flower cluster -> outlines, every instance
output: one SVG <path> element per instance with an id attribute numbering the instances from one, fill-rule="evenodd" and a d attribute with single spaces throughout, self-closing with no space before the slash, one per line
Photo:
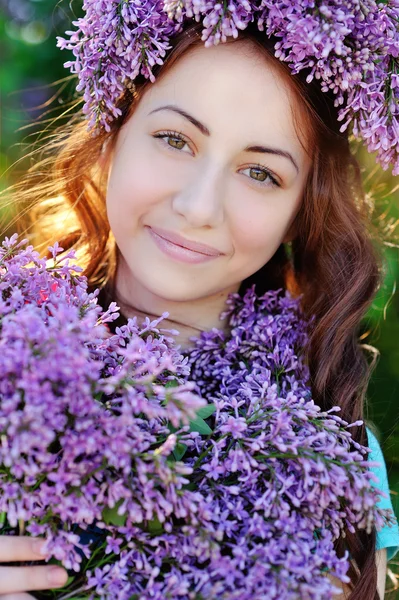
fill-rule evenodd
<path id="1" fill-rule="evenodd" d="M 252 288 L 243 296 L 229 295 L 226 315 L 232 330 L 228 335 L 217 329 L 202 333 L 184 356 L 159 324 L 163 318 L 138 325 L 135 318 L 108 335 L 106 324 L 119 315 L 113 303 L 105 313 L 97 304 L 97 292 L 87 293 L 87 281 L 69 263 L 73 253 L 57 259 L 60 247 L 52 247 L 54 265 L 49 265 L 14 237 L 4 242 L 0 250 L 0 511 L 5 533 L 23 531 L 46 537 L 47 558 L 57 559 L 71 571 L 71 580 L 63 591 L 41 593 L 40 597 L 154 600 L 300 599 L 329 599 L 337 590 L 325 576 L 325 570 L 347 583 L 348 553 L 339 559 L 333 545 L 346 529 L 380 527 L 395 520 L 391 511 L 375 507 L 381 494 L 372 484 L 376 481 L 366 457 L 367 449 L 354 442 L 350 434 L 351 425 L 337 416 L 338 406 L 325 413 L 312 401 L 303 351 L 307 338 L 299 301 L 280 291 L 257 297 Z"/>
<path id="2" fill-rule="evenodd" d="M 180 436 L 179 432 L 171 437 L 169 426 L 186 429 L 205 402 L 192 392 L 193 384 L 183 381 L 187 374 L 187 361 L 174 349 L 172 338 L 163 336 L 157 326 L 161 319 L 151 322 L 147 319 L 140 328 L 134 318 L 116 336 L 109 336 L 106 324 L 119 315 L 115 303 L 104 313 L 95 299 L 99 292 L 87 293 L 87 279 L 78 275 L 80 267 L 69 265 L 73 252 L 57 260 L 57 255 L 62 249 L 57 244 L 52 248 L 54 265 L 50 266 L 30 247 L 13 237 L 4 241 L 0 251 L 0 513 L 6 514 L 9 525 L 15 528 L 21 520 L 28 522 L 27 531 L 34 535 L 45 534 L 48 540 L 48 550 L 69 569 L 79 570 L 83 554 L 89 556 L 88 549 L 70 529 L 60 529 L 61 524 L 77 524 L 83 530 L 96 521 L 98 527 L 117 517 L 118 512 L 127 512 L 134 523 L 154 520 L 163 522 L 167 514 L 185 515 L 185 505 L 195 506 L 199 495 L 189 491 L 180 499 L 178 494 L 190 470 L 183 464 L 166 460 Z"/>
<path id="3" fill-rule="evenodd" d="M 365 142 L 370 152 L 377 152 L 377 157 L 384 170 L 393 164 L 393 175 L 399 174 L 399 72 L 398 65 L 399 43 L 399 0 L 302 0 L 230 0 L 226 2 L 201 0 L 84 0 L 85 16 L 74 22 L 76 30 L 66 32 L 70 39 L 59 37 L 57 43 L 60 48 L 72 50 L 75 58 L 64 65 L 79 76 L 78 91 L 83 91 L 84 101 L 83 112 L 88 115 L 90 128 L 99 126 L 109 130 L 111 121 L 121 113 L 116 104 L 124 90 L 131 85 L 139 74 L 154 81 L 152 70 L 155 64 L 162 64 L 172 38 L 191 20 L 202 21 L 203 27 L 202 39 L 207 47 L 224 41 L 230 36 L 235 37 L 252 22 L 268 36 L 276 36 L 275 57 L 288 63 L 294 74 L 306 68 L 308 82 L 318 79 L 323 91 L 332 90 L 342 126 L 342 133 L 351 125 L 352 134 Z"/>
<path id="4" fill-rule="evenodd" d="M 168 19 L 163 7 L 163 0 L 149 0 L 129 2 L 117 0 L 86 0 L 83 7 L 86 12 L 85 16 L 74 23 L 79 30 L 66 32 L 70 39 L 58 38 L 58 46 L 63 49 L 73 49 L 76 60 L 66 62 L 64 66 L 80 76 L 77 91 L 83 92 L 84 106 L 82 111 L 90 117 L 89 127 L 100 125 L 109 130 L 109 122 L 121 114 L 116 101 L 126 88 L 140 73 L 151 80 L 155 80 L 151 69 L 156 64 L 162 64 L 167 51 L 170 47 L 169 40 L 180 27 Z"/>

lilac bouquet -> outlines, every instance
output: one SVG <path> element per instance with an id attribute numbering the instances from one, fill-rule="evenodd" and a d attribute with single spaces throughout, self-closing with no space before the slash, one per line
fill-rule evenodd
<path id="1" fill-rule="evenodd" d="M 230 294 L 227 309 L 231 330 L 229 337 L 217 328 L 202 334 L 183 355 L 169 332 L 158 327 L 163 317 L 155 321 L 131 319 L 111 336 L 106 325 L 119 315 L 113 302 L 105 312 L 97 303 L 98 291 L 88 293 L 86 280 L 70 262 L 74 253 L 58 256 L 62 249 L 54 244 L 52 265 L 14 236 L 4 241 L 0 249 L 0 511 L 4 534 L 24 533 L 46 536 L 47 560 L 57 561 L 71 572 L 65 589 L 41 593 L 40 598 L 147 600 L 264 599 L 329 599 L 339 590 L 324 576 L 327 571 L 347 583 L 348 553 L 338 558 L 333 545 L 345 527 L 378 528 L 394 520 L 392 512 L 375 507 L 380 497 L 366 458 L 367 449 L 352 440 L 349 424 L 336 415 L 338 406 L 324 413 L 312 400 L 302 353 L 308 337 L 298 301 L 280 292 L 270 292 L 258 298 L 252 288 L 242 297 Z"/>

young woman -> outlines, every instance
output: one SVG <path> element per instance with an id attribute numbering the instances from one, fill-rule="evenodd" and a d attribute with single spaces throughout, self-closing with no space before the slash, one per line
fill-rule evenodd
<path id="1" fill-rule="evenodd" d="M 201 25 L 193 21 L 175 38 L 163 64 L 154 66 L 155 83 L 138 76 L 134 88 L 126 89 L 119 101 L 120 116 L 94 138 L 86 131 L 86 123 L 72 123 L 52 146 L 50 180 L 27 191 L 34 210 L 35 235 L 31 238 L 39 249 L 58 239 L 65 250 L 74 246 L 92 287 L 101 286 L 103 303 L 116 299 L 125 317 L 155 315 L 168 311 L 170 318 L 163 324 L 180 330 L 178 340 L 184 351 L 198 332 L 217 327 L 227 331 L 227 323 L 219 319 L 229 293 L 244 290 L 254 283 L 259 294 L 269 289 L 286 288 L 294 294 L 302 294 L 304 311 L 315 317 L 307 351 L 314 400 L 324 409 L 340 404 L 342 417 L 350 422 L 363 418 L 369 367 L 358 342 L 359 325 L 380 283 L 379 257 L 367 228 L 359 166 L 350 152 L 347 134 L 340 133 L 332 94 L 322 92 L 317 81 L 306 83 L 306 74 L 292 75 L 287 65 L 274 57 L 273 41 L 251 26 L 222 44 L 206 48 L 201 40 Z M 352 558 L 351 586 L 345 586 L 351 600 L 373 600 L 384 596 L 387 550 L 391 558 L 399 545 L 399 532 L 393 527 L 369 535 L 360 530 L 337 542 L 338 553 L 347 547 Z M 62 569 L 44 566 L 0 567 L 0 596 L 15 599 L 32 597 L 26 592 L 64 584 L 67 575 Z M 0 561 L 39 560 L 38 540 L 0 537 Z M 351 433 L 358 442 L 375 447 L 370 459 L 383 460 L 380 447 L 370 430 L 358 425 Z M 384 467 L 378 473 L 382 490 L 388 489 Z"/>

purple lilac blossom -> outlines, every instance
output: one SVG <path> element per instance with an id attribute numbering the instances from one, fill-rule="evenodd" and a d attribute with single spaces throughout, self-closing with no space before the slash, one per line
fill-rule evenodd
<path id="1" fill-rule="evenodd" d="M 76 576 L 66 589 L 56 592 L 59 600 L 75 595 L 81 598 L 216 600 L 239 599 L 330 599 L 338 590 L 325 576 L 325 570 L 347 583 L 348 552 L 339 559 L 333 545 L 346 529 L 380 527 L 395 520 L 392 511 L 375 507 L 380 497 L 367 457 L 368 449 L 357 444 L 350 435 L 352 425 L 338 417 L 339 406 L 323 412 L 312 400 L 304 354 L 308 325 L 301 312 L 299 300 L 280 290 L 258 297 L 252 287 L 244 295 L 230 294 L 223 317 L 229 317 L 229 335 L 216 328 L 193 339 L 194 346 L 182 354 L 171 333 L 159 327 L 164 315 L 155 321 L 131 319 L 111 336 L 105 326 L 119 315 L 115 302 L 104 312 L 97 303 L 98 290 L 88 294 L 86 280 L 70 262 L 75 257 L 72 251 L 61 258 L 58 243 L 52 249 L 53 261 L 46 262 L 14 236 L 0 247 L 0 511 L 5 533 L 14 534 L 23 523 L 30 534 L 46 536 L 47 559 L 55 558 Z M 54 597 L 51 592 L 42 592 L 40 598 Z M 95 527 L 96 536 L 86 541 Z"/>
<path id="2" fill-rule="evenodd" d="M 173 38 L 191 19 L 203 23 L 202 39 L 207 47 L 225 42 L 229 36 L 236 38 L 239 30 L 243 30 L 252 22 L 269 37 L 276 36 L 275 57 L 288 64 L 294 74 L 306 68 L 308 82 L 317 78 L 323 91 L 333 90 L 342 132 L 349 128 L 355 137 L 364 141 L 369 151 L 377 153 L 377 159 L 385 170 L 392 164 L 394 176 L 399 174 L 399 84 L 398 56 L 399 52 L 399 0 L 301 0 L 231 0 L 224 2 L 200 0 L 84 0 L 85 16 L 73 22 L 75 30 L 65 32 L 69 39 L 57 37 L 57 45 L 62 49 L 71 50 L 75 58 L 64 64 L 80 79 L 76 90 L 83 93 L 84 104 L 83 113 L 89 118 L 89 130 L 103 127 L 109 131 L 111 122 L 121 114 L 118 101 L 127 87 L 131 87 L 139 73 L 154 82 L 152 67 L 156 64 L 162 65 Z"/>

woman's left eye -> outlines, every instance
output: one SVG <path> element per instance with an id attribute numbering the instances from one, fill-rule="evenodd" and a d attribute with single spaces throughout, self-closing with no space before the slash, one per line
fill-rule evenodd
<path id="1" fill-rule="evenodd" d="M 161 132 L 153 135 L 154 138 L 161 139 L 164 145 L 166 145 L 169 149 L 176 150 L 181 152 L 186 145 L 188 146 L 188 142 L 180 133 L 171 131 L 167 131 L 165 132 Z"/>
<path id="2" fill-rule="evenodd" d="M 250 172 L 249 178 L 257 185 L 264 187 L 281 187 L 281 185 L 269 170 L 260 165 L 255 165 L 257 166 L 252 166 L 245 169 L 241 172 L 248 171 Z M 255 177 L 252 176 L 255 175 Z"/>

